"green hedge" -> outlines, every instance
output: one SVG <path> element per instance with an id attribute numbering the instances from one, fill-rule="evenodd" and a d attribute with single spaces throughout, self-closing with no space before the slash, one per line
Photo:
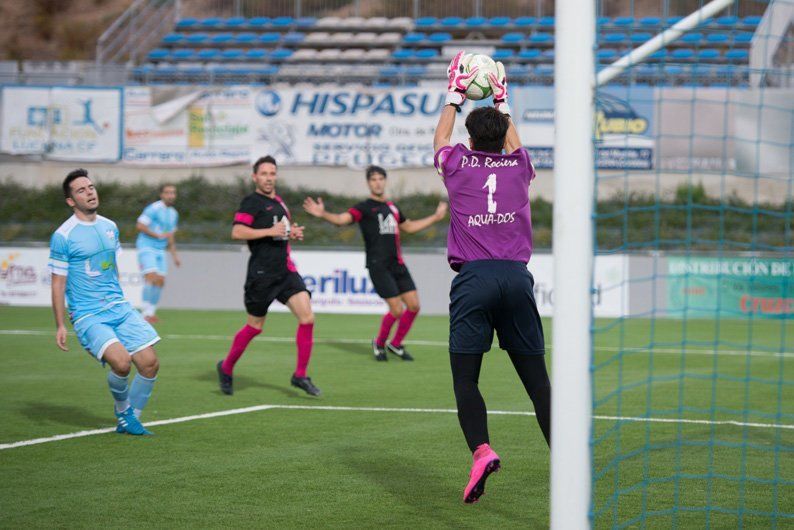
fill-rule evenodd
<path id="1" fill-rule="evenodd" d="M 750 205 L 735 196 L 723 201 L 707 196 L 702 186 L 679 187 L 674 196 L 663 200 L 650 195 L 619 195 L 599 202 L 596 209 L 598 247 L 604 250 L 683 249 L 783 250 L 792 248 L 792 203 Z M 230 184 L 210 183 L 200 177 L 179 182 L 178 209 L 181 217 L 178 241 L 184 243 L 228 243 L 232 216 L 243 196 L 252 191 L 251 183 L 245 178 Z M 63 201 L 59 185 L 35 189 L 8 182 L 0 183 L 0 241 L 47 241 L 53 230 L 71 213 Z M 362 242 L 357 226 L 338 228 L 307 215 L 300 206 L 307 195 L 323 197 L 329 211 L 342 212 L 358 200 L 310 190 L 280 187 L 279 192 L 291 210 L 295 221 L 306 226 L 306 243 L 315 246 L 358 246 Z M 152 185 L 106 183 L 100 185 L 101 214 L 118 222 L 124 242 L 132 242 L 135 236 L 135 221 L 145 205 L 157 199 L 157 189 Z M 542 198 L 531 201 L 535 248 L 546 249 L 551 247 L 552 204 Z M 433 195 L 410 195 L 399 198 L 399 205 L 409 218 L 419 218 L 433 213 L 440 197 Z M 446 246 L 447 223 L 441 222 L 418 234 L 402 236 L 406 246 Z"/>

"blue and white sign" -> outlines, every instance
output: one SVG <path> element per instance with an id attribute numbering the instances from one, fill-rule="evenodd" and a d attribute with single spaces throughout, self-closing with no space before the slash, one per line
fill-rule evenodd
<path id="1" fill-rule="evenodd" d="M 14 154 L 40 154 L 53 159 L 83 161 L 116 161 L 120 158 L 121 138 L 121 90 L 116 88 L 28 87 L 5 87 L 2 91 L 2 151 Z"/>

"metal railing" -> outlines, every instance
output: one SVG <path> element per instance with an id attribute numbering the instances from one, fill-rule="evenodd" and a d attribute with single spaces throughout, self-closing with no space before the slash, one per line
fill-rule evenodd
<path id="1" fill-rule="evenodd" d="M 135 0 L 131 6 L 101 35 L 97 43 L 96 52 L 96 65 L 119 63 L 130 61 L 135 62 L 144 56 L 147 51 L 166 34 L 173 29 L 174 25 L 179 17 L 179 0 Z"/>

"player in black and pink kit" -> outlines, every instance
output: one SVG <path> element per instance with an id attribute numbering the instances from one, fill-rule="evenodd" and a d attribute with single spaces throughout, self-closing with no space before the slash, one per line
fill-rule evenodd
<path id="1" fill-rule="evenodd" d="M 218 362 L 217 367 L 221 391 L 230 396 L 233 392 L 232 370 L 253 338 L 261 333 L 269 306 L 275 299 L 286 305 L 299 321 L 296 334 L 297 366 L 290 383 L 311 395 L 320 395 L 320 391 L 305 374 L 312 352 L 314 317 L 311 306 L 309 293 L 290 256 L 290 239 L 303 240 L 303 227 L 291 223 L 290 212 L 280 197 L 276 194 L 277 166 L 274 157 L 266 156 L 258 159 L 254 165 L 252 177 L 256 188 L 255 192 L 245 197 L 234 217 L 232 233 L 232 239 L 247 241 L 251 253 L 248 264 L 244 301 L 248 316 L 246 325 L 237 332 L 229 352 L 225 359 Z"/>
<path id="2" fill-rule="evenodd" d="M 347 225 L 355 222 L 359 224 L 365 243 L 366 265 L 377 294 L 387 302 L 389 310 L 383 317 L 379 333 L 372 343 L 374 356 L 377 361 L 387 361 L 386 350 L 408 362 L 414 358 L 406 351 L 402 343 L 419 311 L 420 305 L 415 285 L 403 259 L 400 243 L 400 232 L 413 233 L 420 231 L 443 219 L 447 210 L 447 203 L 440 202 L 434 214 L 418 220 L 408 220 L 396 205 L 385 197 L 386 171 L 379 166 L 370 166 L 366 171 L 367 184 L 370 190 L 370 197 L 350 208 L 347 212 L 337 214 L 326 212 L 322 199 L 306 198 L 302 207 L 310 214 L 339 226 Z M 397 331 L 389 342 L 388 337 L 393 326 L 398 321 Z"/>

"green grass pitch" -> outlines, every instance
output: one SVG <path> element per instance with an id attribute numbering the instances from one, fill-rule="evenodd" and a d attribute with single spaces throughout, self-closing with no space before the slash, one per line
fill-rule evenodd
<path id="1" fill-rule="evenodd" d="M 503 460 L 503 470 L 489 480 L 484 498 L 474 507 L 460 503 L 471 459 L 453 412 L 339 410 L 312 408 L 276 408 L 152 427 L 156 436 L 141 438 L 104 434 L 0 450 L 0 527 L 396 527 L 445 528 L 548 527 L 549 452 L 533 417 L 518 415 L 489 415 L 491 443 Z M 594 395 L 599 416 L 685 418 L 703 423 L 594 420 L 597 526 L 668 527 L 772 527 L 775 511 L 779 529 L 793 524 L 794 502 L 794 430 L 762 425 L 794 423 L 794 323 L 783 321 L 723 322 L 705 321 L 665 321 L 597 322 Z M 314 399 L 288 385 L 294 365 L 294 318 L 283 314 L 269 315 L 264 334 L 254 341 L 235 371 L 235 396 L 224 396 L 218 391 L 215 367 L 244 318 L 241 312 L 161 311 L 160 376 L 143 421 L 148 422 L 261 405 L 454 409 L 446 346 L 447 318 L 420 316 L 406 343 L 418 361 L 375 363 L 368 343 L 380 319 L 375 316 L 318 315 L 315 328 L 316 343 L 309 374 L 325 394 Z M 0 444 L 113 426 L 112 403 L 101 368 L 69 336 L 70 352 L 55 348 L 50 310 L 0 307 Z M 531 411 L 531 406 L 505 354 L 494 348 L 485 359 L 480 386 L 491 411 Z M 623 349 L 655 343 L 654 355 Z M 718 336 L 722 342 L 718 356 L 708 344 Z M 728 419 L 755 427 L 717 423 Z M 635 519 L 645 510 L 647 520 Z M 549 344 L 550 321 L 545 322 Z"/>

